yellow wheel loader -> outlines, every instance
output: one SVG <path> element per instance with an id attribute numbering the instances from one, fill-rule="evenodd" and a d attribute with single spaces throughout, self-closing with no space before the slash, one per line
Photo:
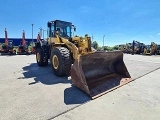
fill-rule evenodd
<path id="1" fill-rule="evenodd" d="M 146 55 L 156 55 L 157 53 L 157 48 L 158 48 L 157 44 L 156 44 L 153 42 L 151 42 L 151 45 L 147 45 L 145 46 L 143 54 Z"/>
<path id="2" fill-rule="evenodd" d="M 123 52 L 124 53 L 130 54 L 132 51 L 132 43 L 126 43 L 125 46 L 125 48 Z"/>
<path id="3" fill-rule="evenodd" d="M 160 45 L 157 45 L 157 54 L 160 55 Z"/>
<path id="4" fill-rule="evenodd" d="M 132 43 L 125 43 L 127 44 L 122 44 L 118 46 L 118 50 L 123 52 L 124 53 L 130 54 L 131 50 Z"/>
<path id="5" fill-rule="evenodd" d="M 59 20 L 56 20 L 48 22 L 48 37 L 47 39 L 43 39 L 36 42 L 36 56 L 37 64 L 40 66 L 47 66 L 48 64 L 48 59 L 50 59 L 51 64 L 53 72 L 56 76 L 67 76 L 71 75 L 71 79 L 74 85 L 85 92 L 86 93 L 93 99 L 102 95 L 108 92 L 129 82 L 132 80 L 128 71 L 123 61 L 123 53 L 120 51 L 113 52 L 95 51 L 91 48 L 91 39 L 87 34 L 83 37 L 76 36 L 72 37 L 72 32 L 76 30 L 75 26 L 70 22 L 67 22 Z"/>
<path id="6" fill-rule="evenodd" d="M 131 48 L 131 53 L 134 54 L 143 54 L 145 46 L 145 44 L 134 40 L 133 41 Z"/>
<path id="7" fill-rule="evenodd" d="M 126 47 L 126 45 L 124 44 L 122 44 L 118 46 L 118 50 L 123 52 L 124 54 Z"/>

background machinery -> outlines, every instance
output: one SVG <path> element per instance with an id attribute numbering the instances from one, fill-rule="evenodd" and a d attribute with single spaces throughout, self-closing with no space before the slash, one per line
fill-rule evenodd
<path id="1" fill-rule="evenodd" d="M 156 44 L 153 42 L 151 42 L 151 45 L 147 45 L 145 46 L 143 54 L 146 55 L 156 55 L 157 54 L 157 50 L 158 48 L 157 44 Z"/>
<path id="2" fill-rule="evenodd" d="M 122 51 L 124 54 L 126 47 L 126 45 L 124 44 L 122 44 L 118 46 L 118 50 Z"/>
<path id="3" fill-rule="evenodd" d="M 125 43 L 127 44 L 122 44 L 118 46 L 118 50 L 122 51 L 124 53 L 128 53 L 128 55 L 131 51 L 132 47 L 132 43 Z"/>
<path id="4" fill-rule="evenodd" d="M 124 53 L 130 54 L 131 52 L 132 47 L 132 43 L 126 43 Z"/>
<path id="5" fill-rule="evenodd" d="M 132 43 L 126 43 L 126 47 L 125 52 L 126 53 L 130 54 L 131 52 L 132 47 Z"/>
<path id="6" fill-rule="evenodd" d="M 72 37 L 72 31 L 76 29 L 74 25 L 73 26 L 71 22 L 67 22 L 59 20 L 56 20 L 48 22 L 48 38 L 46 39 L 42 39 L 36 42 L 36 56 L 37 64 L 40 66 L 47 66 L 48 64 L 48 60 L 49 58 L 51 63 L 52 69 L 53 71 L 56 76 L 67 76 L 71 75 L 71 79 L 74 85 L 85 92 L 86 93 L 93 99 L 104 94 L 104 93 L 108 92 L 129 82 L 132 80 L 125 65 L 123 61 L 123 54 L 121 51 L 109 52 L 100 51 L 100 52 L 92 50 L 91 45 L 91 39 L 87 34 L 83 37 L 76 36 Z"/>
<path id="7" fill-rule="evenodd" d="M 160 55 L 160 45 L 157 45 L 157 54 Z"/>
<path id="8" fill-rule="evenodd" d="M 2 45 L 0 52 L 3 56 L 4 53 L 4 55 L 9 54 L 11 55 L 16 54 L 16 50 L 14 50 L 14 48 L 13 41 L 9 40 L 8 39 L 8 34 L 6 28 L 5 29 L 5 43 L 3 44 Z"/>
<path id="9" fill-rule="evenodd" d="M 18 45 L 18 50 L 17 54 L 22 54 L 20 55 L 25 54 L 29 54 L 28 48 L 28 44 L 26 40 L 25 39 L 25 33 L 23 29 L 22 36 L 22 42 L 21 40 L 19 47 Z"/>
<path id="10" fill-rule="evenodd" d="M 145 44 L 143 43 L 141 43 L 137 41 L 133 41 L 132 48 L 131 46 L 132 50 L 131 48 L 131 53 L 138 54 L 143 54 L 145 46 Z"/>
<path id="11" fill-rule="evenodd" d="M 35 48 L 35 42 L 31 41 L 29 44 L 28 48 L 28 52 L 32 54 L 35 54 L 36 53 Z"/>
<path id="12" fill-rule="evenodd" d="M 31 41 L 29 45 L 29 51 L 32 53 L 30 54 L 35 54 L 36 52 L 35 42 L 33 41 Z M 37 41 L 40 41 L 41 37 L 39 32 L 37 36 Z"/>

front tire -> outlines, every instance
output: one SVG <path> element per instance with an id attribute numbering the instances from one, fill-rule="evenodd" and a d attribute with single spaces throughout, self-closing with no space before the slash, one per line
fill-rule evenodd
<path id="1" fill-rule="evenodd" d="M 36 58 L 38 66 L 47 66 L 48 64 L 48 59 L 45 54 L 45 52 L 44 54 L 41 48 L 38 48 L 36 51 Z"/>
<path id="2" fill-rule="evenodd" d="M 53 71 L 56 76 L 66 76 L 70 74 L 71 67 L 72 61 L 72 59 L 70 53 L 68 49 L 64 47 L 57 47 L 52 50 L 50 59 L 52 68 Z"/>

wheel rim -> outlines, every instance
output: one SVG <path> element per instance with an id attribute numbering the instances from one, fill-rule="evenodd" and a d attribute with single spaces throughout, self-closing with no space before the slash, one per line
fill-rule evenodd
<path id="1" fill-rule="evenodd" d="M 55 54 L 52 59 L 52 62 L 54 69 L 58 69 L 59 63 L 58 58 Z"/>
<path id="2" fill-rule="evenodd" d="M 37 61 L 40 62 L 40 55 L 41 54 L 37 53 Z"/>

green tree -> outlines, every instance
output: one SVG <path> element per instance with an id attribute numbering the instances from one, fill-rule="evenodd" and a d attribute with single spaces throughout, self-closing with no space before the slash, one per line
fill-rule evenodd
<path id="1" fill-rule="evenodd" d="M 97 41 L 93 41 L 92 43 L 92 47 L 95 49 L 98 49 L 99 45 L 98 45 Z"/>
<path id="2" fill-rule="evenodd" d="M 114 45 L 116 46 L 113 46 L 112 50 L 118 50 L 119 46 L 118 45 Z"/>
<path id="3" fill-rule="evenodd" d="M 103 50 L 112 51 L 112 47 L 108 46 L 104 46 Z"/>
<path id="4" fill-rule="evenodd" d="M 101 51 L 102 49 L 102 47 L 100 46 L 98 46 L 97 51 Z"/>

